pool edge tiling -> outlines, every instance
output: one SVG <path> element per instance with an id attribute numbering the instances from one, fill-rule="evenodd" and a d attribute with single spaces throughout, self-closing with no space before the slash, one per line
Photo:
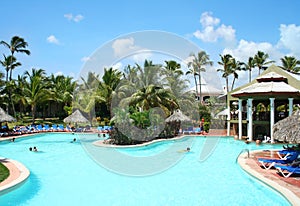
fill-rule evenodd
<path id="1" fill-rule="evenodd" d="M 1 160 L 2 164 L 8 168 L 10 173 L 9 177 L 0 183 L 0 194 L 7 192 L 8 192 L 15 187 L 26 181 L 30 174 L 30 172 L 24 165 L 17 161 L 0 157 L 0 162 Z"/>

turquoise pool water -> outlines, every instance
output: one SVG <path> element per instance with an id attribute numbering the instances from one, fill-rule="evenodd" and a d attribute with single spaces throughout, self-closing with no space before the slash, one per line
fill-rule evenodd
<path id="1" fill-rule="evenodd" d="M 180 141 L 162 142 L 145 147 L 121 149 L 116 150 L 121 154 L 134 157 L 147 157 L 163 153 L 171 147 L 179 148 L 187 142 L 191 147 L 191 152 L 182 154 L 176 163 L 165 169 L 152 175 L 140 176 L 129 176 L 112 171 L 97 162 L 96 158 L 91 156 L 87 148 L 93 148 L 93 150 L 114 150 L 110 148 L 93 147 L 92 142 L 100 139 L 95 135 L 79 135 L 52 133 L 46 133 L 30 137 L 18 139 L 14 142 L 0 142 L 0 156 L 17 160 L 24 164 L 31 172 L 29 179 L 22 185 L 9 193 L 1 194 L 0 199 L 0 206 L 19 205 L 37 206 L 44 205 L 70 205 L 74 206 L 89 205 L 173 205 L 291 205 L 280 194 L 269 188 L 244 172 L 236 162 L 237 157 L 243 149 L 272 149 L 282 147 L 270 145 L 258 146 L 254 144 L 248 144 L 228 138 L 220 138 L 218 143 L 209 157 L 204 161 L 199 160 L 206 138 L 202 137 L 192 138 L 186 138 Z M 30 152 L 27 148 L 37 146 L 40 152 Z M 76 136 L 77 142 L 69 143 Z"/>

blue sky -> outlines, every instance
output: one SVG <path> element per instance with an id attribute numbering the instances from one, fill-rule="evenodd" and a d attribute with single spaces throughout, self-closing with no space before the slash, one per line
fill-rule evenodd
<path id="1" fill-rule="evenodd" d="M 190 41 L 206 52 L 214 63 L 213 70 L 221 67 L 217 64 L 220 54 L 230 53 L 240 61 L 245 61 L 259 50 L 269 54 L 271 59 L 280 63 L 280 58 L 286 55 L 292 55 L 300 59 L 300 19 L 297 14 L 300 8 L 300 1 L 296 0 L 287 1 L 261 0 L 244 1 L 232 0 L 223 1 L 217 0 L 175 0 L 130 1 L 74 0 L 62 0 L 58 1 L 40 0 L 18 0 L 1 2 L 1 23 L 0 39 L 9 42 L 12 36 L 17 35 L 24 38 L 28 42 L 31 55 L 17 54 L 18 60 L 22 63 L 22 67 L 16 69 L 15 74 L 22 74 L 26 70 L 33 68 L 41 68 L 46 70 L 47 74 L 61 74 L 77 77 L 95 52 L 110 42 L 114 52 L 136 48 L 150 49 L 129 35 L 136 32 L 152 30 L 170 33 L 186 39 Z M 247 79 L 247 74 L 241 74 L 238 83 L 240 84 Z M 8 50 L 1 45 L 0 52 L 8 55 Z M 119 39 L 118 44 L 112 44 Z M 171 45 L 170 41 L 164 43 Z M 151 54 L 145 56 L 151 58 Z M 121 62 L 120 67 L 125 65 Z"/>

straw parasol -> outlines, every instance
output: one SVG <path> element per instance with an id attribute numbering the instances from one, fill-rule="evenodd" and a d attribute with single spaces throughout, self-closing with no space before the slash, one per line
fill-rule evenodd
<path id="1" fill-rule="evenodd" d="M 1 124 L 3 122 L 9 122 L 16 121 L 16 119 L 8 114 L 0 107 L 0 120 Z"/>
<path id="2" fill-rule="evenodd" d="M 275 139 L 281 142 L 292 143 L 290 144 L 300 143 L 300 110 L 297 110 L 290 116 L 282 120 L 281 120 L 274 124 L 273 128 L 273 132 L 274 138 Z"/>
<path id="3" fill-rule="evenodd" d="M 173 114 L 166 119 L 165 118 L 165 122 L 169 123 L 170 122 L 178 122 L 191 121 L 191 119 L 187 116 L 183 114 L 180 110 L 176 110 Z"/>
<path id="4" fill-rule="evenodd" d="M 89 120 L 85 118 L 79 110 L 77 110 L 63 120 L 66 123 L 84 123 L 89 122 Z"/>

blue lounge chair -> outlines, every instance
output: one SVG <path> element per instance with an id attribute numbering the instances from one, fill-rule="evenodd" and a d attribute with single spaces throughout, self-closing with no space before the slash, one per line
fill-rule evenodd
<path id="1" fill-rule="evenodd" d="M 63 125 L 61 124 L 59 124 L 57 128 L 57 131 L 65 131 L 65 129 Z"/>
<path id="2" fill-rule="evenodd" d="M 58 128 L 56 124 L 53 124 L 52 127 L 52 131 L 58 131 Z"/>
<path id="3" fill-rule="evenodd" d="M 285 150 L 281 150 L 277 151 L 277 155 L 281 158 L 279 159 L 286 159 L 287 157 L 288 156 L 292 154 L 292 153 L 296 151 L 292 150 L 289 150 L 283 149 Z"/>
<path id="4" fill-rule="evenodd" d="M 260 162 L 263 167 L 267 170 L 268 170 L 273 167 L 276 163 L 279 164 L 289 164 L 296 160 L 298 157 L 300 153 L 295 151 L 296 152 L 291 152 L 290 155 L 287 156 L 286 159 L 274 159 L 262 158 L 258 158 L 258 162 Z"/>
<path id="5" fill-rule="evenodd" d="M 280 174 L 281 172 L 282 176 L 285 176 L 283 177 L 287 178 L 293 174 L 300 174 L 300 169 L 299 165 L 298 167 L 289 166 L 285 165 L 275 165 L 275 167 Z"/>
<path id="6" fill-rule="evenodd" d="M 36 128 L 39 132 L 44 131 L 44 127 L 43 129 L 42 125 L 37 125 Z"/>
<path id="7" fill-rule="evenodd" d="M 193 129 L 193 127 L 188 127 L 187 129 L 183 131 L 183 134 L 195 134 L 195 133 Z"/>

